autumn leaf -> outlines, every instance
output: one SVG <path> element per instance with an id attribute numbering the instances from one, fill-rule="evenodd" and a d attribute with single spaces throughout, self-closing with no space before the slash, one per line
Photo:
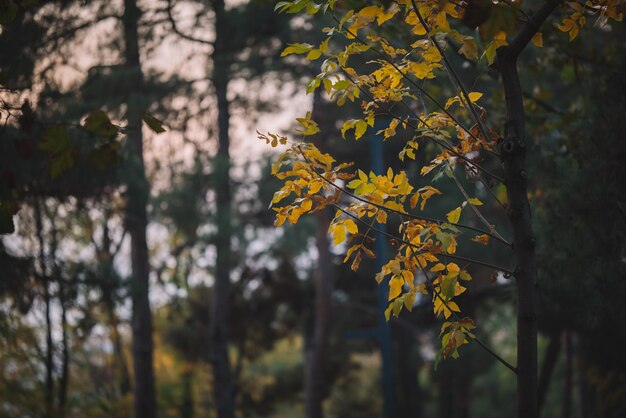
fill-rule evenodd
<path id="1" fill-rule="evenodd" d="M 447 217 L 448 222 L 455 224 L 459 221 L 462 209 L 461 207 L 457 207 L 457 208 L 448 213 L 446 217 Z"/>

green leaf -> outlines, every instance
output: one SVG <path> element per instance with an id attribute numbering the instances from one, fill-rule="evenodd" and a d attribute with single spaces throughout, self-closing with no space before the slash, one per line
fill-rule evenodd
<path id="1" fill-rule="evenodd" d="M 49 165 L 51 178 L 56 179 L 65 171 L 73 166 L 78 152 L 78 148 L 72 146 L 70 142 L 69 135 L 66 127 L 62 125 L 54 125 L 47 130 L 43 141 L 39 146 L 40 149 L 50 154 Z"/>
<path id="2" fill-rule="evenodd" d="M 158 134 L 162 133 L 166 131 L 164 127 L 163 126 L 163 122 L 160 120 L 146 113 L 142 113 L 142 119 L 154 133 Z"/>
<path id="3" fill-rule="evenodd" d="M 39 145 L 39 148 L 42 150 L 52 154 L 59 153 L 64 153 L 70 148 L 70 144 L 69 135 L 66 127 L 62 125 L 54 125 L 47 129 L 45 134 L 44 139 Z"/>
<path id="4" fill-rule="evenodd" d="M 312 50 L 313 49 L 313 45 L 306 43 L 296 43 L 294 44 L 290 44 L 282 51 L 281 56 L 282 57 L 287 56 L 293 54 L 303 54 L 308 52 Z"/>
<path id="5" fill-rule="evenodd" d="M 104 111 L 99 110 L 93 112 L 89 114 L 85 120 L 83 125 L 86 130 L 91 133 L 97 136 L 105 138 L 111 138 L 115 136 L 118 132 L 118 128 L 112 124 L 110 120 Z"/>

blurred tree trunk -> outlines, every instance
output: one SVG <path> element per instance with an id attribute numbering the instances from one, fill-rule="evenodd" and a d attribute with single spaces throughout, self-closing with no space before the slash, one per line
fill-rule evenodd
<path id="1" fill-rule="evenodd" d="M 69 382 L 69 369 L 70 357 L 68 332 L 67 313 L 67 308 L 66 291 L 65 286 L 61 284 L 59 290 L 59 300 L 61 307 L 62 344 L 62 359 L 61 374 L 59 384 L 59 391 L 58 395 L 59 401 L 59 416 L 63 418 L 66 414 L 66 404 Z"/>
<path id="2" fill-rule="evenodd" d="M 45 251 L 45 246 L 41 206 L 41 202 L 39 198 L 35 198 L 34 205 L 34 211 L 37 235 L 39 247 L 39 261 L 41 277 L 43 283 L 46 330 L 46 351 L 45 366 L 46 370 L 45 399 L 45 409 L 47 418 L 52 418 L 54 413 L 54 375 L 53 350 L 52 325 L 50 307 L 51 303 L 51 299 Z"/>
<path id="3" fill-rule="evenodd" d="M 318 253 L 317 267 L 313 275 L 315 292 L 315 309 L 313 335 L 309 340 L 306 348 L 305 381 L 304 385 L 305 397 L 305 418 L 323 418 L 323 409 L 322 405 L 325 394 L 325 372 L 327 368 L 326 355 L 328 344 L 330 323 L 332 314 L 332 293 L 333 289 L 332 262 L 327 231 L 331 220 L 329 210 L 323 210 L 315 213 L 317 222 L 316 245 Z M 317 89 L 314 94 L 313 102 L 312 117 L 319 122 L 320 128 L 319 141 L 325 143 L 327 139 L 328 129 L 324 123 L 321 89 Z"/>
<path id="4" fill-rule="evenodd" d="M 217 99 L 218 123 L 218 148 L 215 160 L 215 187 L 217 208 L 216 215 L 218 230 L 216 240 L 216 266 L 215 281 L 212 294 L 212 310 L 210 327 L 211 349 L 211 360 L 214 378 L 214 393 L 218 418 L 234 418 L 234 398 L 231 368 L 228 353 L 230 302 L 231 227 L 230 157 L 229 151 L 230 139 L 229 134 L 230 112 L 227 94 L 230 74 L 230 64 L 231 60 L 228 45 L 229 28 L 226 19 L 224 0 L 213 0 L 212 4 L 215 14 L 215 35 L 212 79 Z"/>
<path id="5" fill-rule="evenodd" d="M 565 379 L 564 383 L 563 406 L 563 418 L 570 418 L 571 416 L 572 393 L 573 385 L 573 375 L 572 377 L 573 362 L 572 355 L 573 357 L 572 338 L 571 331 L 567 330 L 563 334 L 564 341 Z"/>
<path id="6" fill-rule="evenodd" d="M 146 238 L 147 218 L 146 208 L 149 194 L 149 187 L 145 174 L 143 153 L 142 116 L 145 107 L 142 101 L 143 78 L 139 54 L 138 23 L 141 13 L 135 0 L 124 0 L 123 24 L 125 49 L 124 54 L 124 64 L 127 70 L 127 84 L 129 88 L 126 106 L 127 106 L 129 162 L 127 176 L 127 198 L 126 221 L 128 231 L 131 238 L 131 253 L 132 275 L 131 287 L 132 301 L 132 345 L 134 372 L 134 418 L 156 418 L 156 402 L 153 361 L 152 322 L 149 298 L 149 278 L 150 270 Z"/>
<path id="7" fill-rule="evenodd" d="M 396 343 L 396 355 L 395 368 L 398 372 L 396 373 L 398 390 L 397 397 L 398 402 L 397 407 L 397 415 L 406 418 L 421 418 L 423 414 L 422 407 L 422 397 L 418 379 L 419 363 L 421 360 L 420 354 L 417 352 L 417 348 L 415 332 L 402 326 L 395 324 L 392 329 L 392 334 L 393 338 Z"/>
<path id="8" fill-rule="evenodd" d="M 58 230 L 55 221 L 56 211 L 52 212 L 46 204 L 43 209 L 50 223 L 50 244 L 48 257 L 51 265 L 51 272 L 52 276 L 58 285 L 58 298 L 61 311 L 61 373 L 59 377 L 57 392 L 58 409 L 57 417 L 64 417 L 69 383 L 69 362 L 70 360 L 67 315 L 67 290 L 57 258 L 58 242 Z"/>
<path id="9" fill-rule="evenodd" d="M 181 376 L 182 384 L 183 397 L 181 406 L 180 415 L 181 418 L 193 418 L 194 414 L 193 382 L 193 364 L 189 363 L 184 364 L 184 369 Z"/>
<path id="10" fill-rule="evenodd" d="M 550 338 L 546 352 L 545 358 L 543 362 L 539 378 L 538 389 L 538 413 L 540 417 L 545 402 L 555 367 L 559 357 L 561 335 L 560 331 L 555 331 L 551 333 Z"/>

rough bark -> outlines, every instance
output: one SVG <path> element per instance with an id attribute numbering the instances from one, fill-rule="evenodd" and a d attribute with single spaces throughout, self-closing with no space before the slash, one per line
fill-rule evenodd
<path id="1" fill-rule="evenodd" d="M 143 111 L 142 94 L 143 78 L 139 53 L 138 24 L 141 13 L 135 0 L 124 0 L 123 24 L 125 48 L 124 55 L 124 63 L 127 71 L 128 95 L 126 104 L 127 108 L 128 132 L 127 136 L 129 152 L 128 163 L 126 224 L 131 240 L 131 254 L 132 276 L 131 286 L 132 302 L 132 346 L 134 373 L 134 418 L 156 418 L 156 401 L 153 362 L 152 322 L 149 298 L 149 278 L 150 270 L 146 237 L 147 219 L 146 207 L 148 202 L 149 188 L 145 173 L 143 154 L 142 115 Z"/>
<path id="2" fill-rule="evenodd" d="M 211 342 L 211 361 L 213 368 L 215 401 L 218 418 L 234 418 L 234 398 L 231 367 L 228 355 L 228 349 L 231 283 L 230 278 L 231 250 L 231 205 L 229 137 L 229 125 L 230 113 L 227 95 L 230 71 L 230 55 L 228 49 L 228 26 L 225 20 L 226 16 L 224 0 L 213 0 L 212 3 L 215 14 L 215 37 L 213 57 L 213 70 L 212 79 L 216 94 L 218 113 L 218 149 L 215 161 L 215 187 L 217 208 L 216 215 L 218 229 L 216 240 L 216 264 L 215 281 L 212 294 L 210 334 Z"/>

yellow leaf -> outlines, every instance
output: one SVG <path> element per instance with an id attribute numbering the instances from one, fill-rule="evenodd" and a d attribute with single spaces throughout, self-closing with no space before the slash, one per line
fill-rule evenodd
<path id="1" fill-rule="evenodd" d="M 438 263 L 429 270 L 432 272 L 438 272 L 443 270 L 446 268 L 444 264 L 440 263 Z"/>
<path id="2" fill-rule="evenodd" d="M 470 92 L 468 95 L 471 102 L 475 102 L 480 99 L 483 95 L 482 93 L 478 92 Z"/>
<path id="3" fill-rule="evenodd" d="M 479 206 L 484 204 L 479 200 L 480 199 L 475 198 L 471 198 L 467 200 L 467 202 L 475 206 Z"/>
<path id="4" fill-rule="evenodd" d="M 472 241 L 476 242 L 483 245 L 488 245 L 490 237 L 486 234 L 482 234 L 472 238 Z"/>
<path id="5" fill-rule="evenodd" d="M 404 302 L 404 307 L 411 313 L 412 309 L 415 299 L 415 291 L 411 291 L 404 295 L 403 304 Z"/>
<path id="6" fill-rule="evenodd" d="M 447 218 L 448 222 L 455 224 L 459 221 L 461 213 L 462 208 L 458 207 L 447 214 Z"/>
<path id="7" fill-rule="evenodd" d="M 301 207 L 304 212 L 308 212 L 312 207 L 312 202 L 310 199 L 306 199 L 301 203 Z"/>
<path id="8" fill-rule="evenodd" d="M 321 50 L 317 49 L 313 49 L 307 54 L 306 59 L 307 60 L 312 61 L 318 59 L 321 55 Z"/>
<path id="9" fill-rule="evenodd" d="M 388 300 L 390 301 L 397 297 L 401 294 L 404 282 L 402 278 L 395 276 L 390 280 L 389 285 L 389 295 Z"/>
<path id="10" fill-rule="evenodd" d="M 344 225 L 340 224 L 334 224 L 329 227 L 332 236 L 334 245 L 336 246 L 344 242 L 346 238 L 346 229 Z"/>
<path id="11" fill-rule="evenodd" d="M 347 230 L 352 234 L 357 234 L 358 232 L 358 228 L 355 222 L 351 219 L 348 219 L 343 222 L 343 223 Z"/>
<path id="12" fill-rule="evenodd" d="M 539 48 L 543 47 L 543 41 L 542 34 L 541 32 L 537 32 L 532 38 L 531 40 L 533 44 L 534 45 Z"/>
<path id="13" fill-rule="evenodd" d="M 459 266 L 455 263 L 449 263 L 446 267 L 448 272 L 447 277 L 450 278 L 456 277 L 459 274 L 460 270 Z"/>
<path id="14" fill-rule="evenodd" d="M 359 15 L 365 17 L 374 17 L 381 11 L 380 7 L 376 6 L 369 6 L 362 9 L 358 12 Z"/>
<path id="15" fill-rule="evenodd" d="M 477 46 L 476 43 L 472 37 L 467 37 L 463 39 L 461 48 L 459 49 L 459 53 L 463 54 L 467 58 L 471 60 L 476 60 L 478 56 Z"/>

